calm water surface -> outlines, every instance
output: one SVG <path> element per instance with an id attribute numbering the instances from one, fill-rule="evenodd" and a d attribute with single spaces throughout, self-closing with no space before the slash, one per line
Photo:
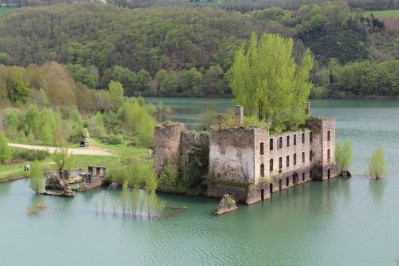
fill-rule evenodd
<path id="1" fill-rule="evenodd" d="M 113 215 L 113 206 L 119 202 L 119 191 L 110 188 L 106 190 L 107 200 L 105 214 L 101 214 L 103 189 L 76 195 L 74 199 L 39 197 L 33 194 L 24 179 L 0 185 L 0 265 L 306 265 L 395 265 L 399 255 L 399 181 L 398 177 L 399 137 L 399 101 L 358 100 L 320 100 L 312 102 L 312 113 L 321 116 L 334 116 L 337 120 L 337 141 L 350 139 L 353 147 L 353 172 L 357 175 L 349 180 L 336 179 L 329 182 L 312 182 L 273 195 L 272 199 L 252 206 L 239 206 L 239 211 L 220 217 L 211 216 L 217 205 L 217 200 L 204 198 L 161 194 L 169 206 L 187 206 L 187 210 L 164 221 L 125 218 L 120 215 Z M 219 111 L 233 107 L 231 100 L 181 99 L 162 99 L 164 105 L 171 106 L 174 111 L 172 119 L 186 122 L 191 127 L 197 127 L 201 111 L 207 103 L 213 102 Z M 367 164 L 367 159 L 376 145 L 382 145 L 390 173 L 385 182 L 371 181 L 363 177 Z M 49 208 L 35 216 L 28 216 L 25 209 L 37 200 L 44 200 Z M 99 202 L 99 209 L 96 213 L 96 202 Z M 158 99 L 148 99 L 154 102 Z"/>

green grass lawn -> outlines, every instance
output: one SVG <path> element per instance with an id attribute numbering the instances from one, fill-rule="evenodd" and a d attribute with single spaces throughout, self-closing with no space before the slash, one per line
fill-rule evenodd
<path id="1" fill-rule="evenodd" d="M 115 165 L 119 165 L 123 160 L 130 159 L 136 159 L 143 160 L 143 162 L 148 163 L 149 161 L 149 149 L 141 147 L 128 146 L 125 143 L 116 145 L 110 145 L 102 143 L 96 139 L 91 139 L 91 147 L 101 148 L 115 155 L 116 156 L 104 156 L 82 155 L 75 155 L 74 158 L 73 169 L 82 169 L 83 171 L 87 171 L 87 166 L 100 166 L 109 167 Z M 0 180 L 5 179 L 19 177 L 24 177 L 28 174 L 24 170 L 24 165 L 32 163 L 30 162 L 27 161 L 12 165 L 0 165 Z M 42 167 L 44 171 L 48 171 L 55 170 L 56 167 L 50 156 L 47 159 L 41 162 Z M 70 145 L 75 148 L 76 148 L 76 145 Z"/>
<path id="2" fill-rule="evenodd" d="M 371 15 L 371 13 L 375 16 L 373 17 L 386 18 L 392 18 L 399 17 L 399 10 L 384 10 L 380 11 L 368 11 L 363 14 L 363 16 L 367 16 L 366 17 Z"/>
<path id="3" fill-rule="evenodd" d="M 0 16 L 8 14 L 13 13 L 16 11 L 16 8 L 0 7 Z"/>

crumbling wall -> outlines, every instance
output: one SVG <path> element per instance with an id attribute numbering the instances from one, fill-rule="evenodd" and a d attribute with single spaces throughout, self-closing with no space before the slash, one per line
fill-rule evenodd
<path id="1" fill-rule="evenodd" d="M 254 128 L 238 127 L 225 129 L 217 126 L 211 126 L 209 134 L 209 171 L 213 178 L 220 180 L 224 180 L 250 182 L 254 182 L 255 173 L 254 164 L 255 160 L 254 141 Z"/>
<path id="2" fill-rule="evenodd" d="M 168 161 L 178 170 L 180 158 L 180 147 L 181 133 L 185 126 L 181 123 L 168 123 L 166 122 L 161 125 L 157 125 L 155 128 L 154 135 L 153 149 L 154 163 L 155 171 L 158 172 L 162 169 L 163 164 Z"/>
<path id="3" fill-rule="evenodd" d="M 306 124 L 314 133 L 314 141 L 312 147 L 314 154 L 314 161 L 313 165 L 314 167 L 313 176 L 315 180 L 323 180 L 337 176 L 337 169 L 335 159 L 335 118 L 321 118 L 313 117 L 307 120 Z"/>

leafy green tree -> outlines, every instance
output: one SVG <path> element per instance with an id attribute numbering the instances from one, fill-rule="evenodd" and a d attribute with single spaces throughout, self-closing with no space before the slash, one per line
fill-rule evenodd
<path id="1" fill-rule="evenodd" d="M 43 179 L 43 174 L 39 161 L 34 161 L 31 166 L 30 175 L 30 186 L 32 189 L 34 191 L 38 194 L 44 188 Z"/>
<path id="2" fill-rule="evenodd" d="M 58 170 L 60 171 L 64 169 L 70 170 L 71 166 L 72 167 L 74 159 L 72 155 L 69 153 L 69 149 L 64 147 L 59 147 L 61 148 L 56 149 L 52 156 L 53 161 L 56 163 L 57 169 Z"/>
<path id="3" fill-rule="evenodd" d="M 376 147 L 378 148 L 375 148 L 371 157 L 369 160 L 369 164 L 368 162 L 369 168 L 368 173 L 370 177 L 377 179 L 379 179 L 383 177 L 387 174 L 387 170 L 384 157 L 382 148 L 380 147 Z"/>
<path id="4" fill-rule="evenodd" d="M 206 81 L 206 86 L 204 90 L 205 95 L 209 96 L 210 95 L 224 95 L 225 91 L 227 91 L 227 86 L 226 82 L 224 78 L 224 73 L 222 68 L 218 65 L 214 65 L 209 68 L 206 72 L 204 78 L 205 83 Z"/>
<path id="5" fill-rule="evenodd" d="M 6 112 L 5 119 L 7 129 L 6 133 L 9 138 L 14 139 L 17 137 L 17 131 L 19 119 L 16 113 L 17 112 L 11 111 L 7 113 Z"/>
<path id="6" fill-rule="evenodd" d="M 150 73 L 144 69 L 141 69 L 137 74 L 137 80 L 139 88 L 140 91 L 143 92 L 147 90 L 145 89 L 149 86 L 148 85 L 152 79 Z"/>
<path id="7" fill-rule="evenodd" d="M 338 143 L 336 145 L 335 155 L 336 157 L 336 162 L 339 174 L 345 177 L 349 175 L 349 169 L 351 164 L 352 156 L 352 150 L 351 145 L 349 140 L 346 140 L 343 147 Z"/>
<path id="8" fill-rule="evenodd" d="M 3 132 L 0 132 L 0 163 L 3 163 L 8 160 L 11 159 L 12 155 L 12 152 L 9 146 L 8 145 L 8 141 Z"/>
<path id="9" fill-rule="evenodd" d="M 41 134 L 40 132 L 42 142 L 45 144 L 52 144 L 53 140 L 53 132 L 49 124 L 45 124 L 41 129 Z"/>
<path id="10" fill-rule="evenodd" d="M 181 84 L 182 94 L 186 96 L 198 96 L 203 95 L 202 85 L 203 79 L 201 72 L 194 68 L 192 68 L 189 70 L 184 71 L 181 80 Z"/>
<path id="11" fill-rule="evenodd" d="M 11 63 L 12 57 L 7 53 L 3 52 L 1 53 L 0 54 L 0 64 L 2 64 L 7 65 L 10 61 Z"/>
<path id="12" fill-rule="evenodd" d="M 126 213 L 126 207 L 128 196 L 128 190 L 127 192 L 128 186 L 128 181 L 127 179 L 123 181 L 121 196 L 121 202 L 123 215 L 127 214 Z"/>
<path id="13" fill-rule="evenodd" d="M 280 131 L 296 127 L 304 122 L 307 117 L 304 112 L 312 84 L 308 81 L 309 73 L 313 65 L 313 60 L 308 49 L 302 58 L 301 64 L 297 66 L 292 56 L 293 43 L 293 39 L 287 39 L 275 34 L 263 34 L 259 41 L 259 43 L 255 33 L 253 33 L 249 42 L 242 45 L 236 55 L 232 70 L 232 76 L 230 84 L 235 98 L 235 102 L 244 106 L 244 111 L 247 116 L 256 116 L 261 120 L 265 120 L 269 125 L 272 131 Z"/>
<path id="14" fill-rule="evenodd" d="M 139 185 L 137 184 L 134 185 L 133 194 L 131 198 L 131 205 L 132 215 L 136 215 L 137 210 L 138 208 L 138 204 L 140 204 L 140 192 Z"/>
<path id="15" fill-rule="evenodd" d="M 36 106 L 32 106 L 26 112 L 24 116 L 24 122 L 23 127 L 26 133 L 30 133 L 34 134 L 37 132 L 38 132 L 40 125 L 40 115 L 38 110 Z"/>
<path id="16" fill-rule="evenodd" d="M 12 77 L 10 86 L 8 88 L 8 96 L 11 102 L 14 103 L 18 102 L 25 103 L 28 101 L 31 92 L 28 83 L 24 80 L 20 74 L 16 74 Z"/>
<path id="17" fill-rule="evenodd" d="M 120 82 L 116 82 L 111 80 L 110 85 L 109 83 L 109 88 L 108 92 L 112 103 L 113 105 L 113 110 L 115 111 L 119 109 L 122 105 L 123 101 L 123 88 L 121 83 Z"/>
<path id="18" fill-rule="evenodd" d="M 50 105 L 50 103 L 48 99 L 45 91 L 41 88 L 39 90 L 39 106 L 46 108 L 48 108 Z"/>
<path id="19" fill-rule="evenodd" d="M 158 187 L 159 183 L 158 178 L 157 180 L 156 175 L 154 171 L 150 172 L 149 172 L 146 178 L 145 189 L 147 193 L 151 193 L 155 192 Z"/>

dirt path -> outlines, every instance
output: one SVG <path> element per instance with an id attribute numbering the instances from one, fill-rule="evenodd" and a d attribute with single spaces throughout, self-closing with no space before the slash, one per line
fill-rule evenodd
<path id="1" fill-rule="evenodd" d="M 86 155 L 107 156 L 112 156 L 114 155 L 106 151 L 99 149 L 92 149 L 85 147 L 81 147 L 83 148 L 69 148 L 69 152 L 74 155 Z M 9 147 L 14 147 L 26 149 L 35 150 L 46 150 L 51 153 L 54 153 L 57 148 L 55 147 L 40 146 L 20 144 L 8 143 Z"/>

